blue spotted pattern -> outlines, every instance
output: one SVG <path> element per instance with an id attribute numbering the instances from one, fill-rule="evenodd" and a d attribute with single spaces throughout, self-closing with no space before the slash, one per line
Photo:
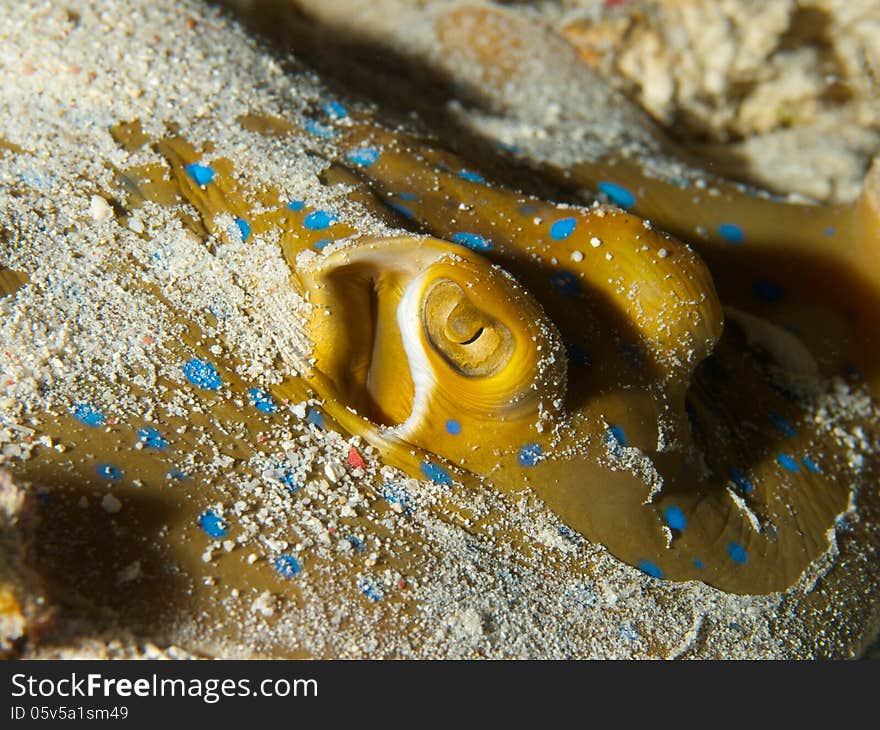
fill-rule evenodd
<path id="1" fill-rule="evenodd" d="M 390 504 L 399 505 L 404 508 L 407 512 L 411 512 L 410 507 L 410 497 L 406 490 L 400 485 L 388 483 L 383 486 L 381 493 L 382 497 Z"/>
<path id="2" fill-rule="evenodd" d="M 462 427 L 460 423 L 456 420 L 452 419 L 448 419 L 445 424 L 445 428 L 448 433 L 452 435 L 458 435 L 462 432 Z"/>
<path id="3" fill-rule="evenodd" d="M 245 220 L 241 218 L 236 218 L 235 223 L 240 233 L 242 242 L 246 242 L 250 235 L 251 231 L 251 227 L 249 223 Z"/>
<path id="4" fill-rule="evenodd" d="M 348 113 L 345 107 L 339 101 L 331 101 L 324 104 L 323 111 L 329 116 L 338 119 L 347 117 Z"/>
<path id="5" fill-rule="evenodd" d="M 620 426 L 614 425 L 609 425 L 606 432 L 605 440 L 619 446 L 624 447 L 628 444 L 625 432 Z"/>
<path id="6" fill-rule="evenodd" d="M 680 508 L 674 505 L 670 505 L 664 509 L 664 518 L 668 526 L 672 529 L 680 531 L 684 530 L 687 525 L 687 521 L 686 517 Z"/>
<path id="7" fill-rule="evenodd" d="M 325 427 L 325 420 L 323 414 L 318 410 L 314 408 L 309 408 L 306 415 L 306 422 L 317 427 L 318 428 L 323 430 Z"/>
<path id="8" fill-rule="evenodd" d="M 543 451 L 540 445 L 536 443 L 530 443 L 523 446 L 519 451 L 517 456 L 517 460 L 520 465 L 524 467 L 531 467 L 536 465 L 543 455 Z"/>
<path id="9" fill-rule="evenodd" d="M 428 461 L 423 461 L 420 465 L 421 473 L 427 478 L 437 484 L 448 486 L 452 484 L 452 479 L 446 470 L 439 466 Z"/>
<path id="10" fill-rule="evenodd" d="M 651 577 L 659 579 L 663 576 L 662 570 L 652 562 L 647 560 L 640 560 L 637 564 L 638 569 Z"/>
<path id="11" fill-rule="evenodd" d="M 550 226 L 550 235 L 552 239 L 558 241 L 567 239 L 574 231 L 577 225 L 577 219 L 569 217 L 557 220 Z"/>
<path id="12" fill-rule="evenodd" d="M 266 414 L 274 414 L 277 410 L 277 405 L 271 396 L 260 388 L 251 388 L 248 392 L 252 403 L 257 409 Z"/>
<path id="13" fill-rule="evenodd" d="M 380 151 L 374 147 L 365 147 L 357 150 L 354 150 L 348 153 L 347 158 L 351 163 L 364 167 L 368 167 L 375 163 L 380 158 Z"/>
<path id="14" fill-rule="evenodd" d="M 741 493 L 746 494 L 752 492 L 754 488 L 751 482 L 740 469 L 734 467 L 729 469 L 729 476 L 730 478 Z"/>
<path id="15" fill-rule="evenodd" d="M 728 555 L 732 561 L 738 564 L 744 564 L 748 562 L 748 554 L 744 547 L 740 544 L 732 541 L 728 546 Z"/>
<path id="16" fill-rule="evenodd" d="M 487 251 L 492 249 L 492 244 L 482 236 L 469 232 L 457 232 L 452 237 L 453 242 L 463 245 L 472 250 L 479 252 Z"/>
<path id="17" fill-rule="evenodd" d="M 467 181 L 477 183 L 485 184 L 486 182 L 485 178 L 477 173 L 467 170 L 463 169 L 458 172 L 458 177 Z"/>
<path id="18" fill-rule="evenodd" d="M 214 539 L 219 539 L 227 536 L 228 523 L 211 510 L 207 510 L 200 515 L 198 519 L 198 524 L 207 535 Z"/>
<path id="19" fill-rule="evenodd" d="M 321 210 L 317 210 L 308 214 L 303 221 L 304 227 L 310 230 L 324 230 L 337 222 L 338 218 L 333 214 L 329 212 Z"/>
<path id="20" fill-rule="evenodd" d="M 291 579 L 301 572 L 302 568 L 301 565 L 295 556 L 288 554 L 277 555 L 273 562 L 273 566 L 277 573 L 284 578 Z"/>
<path id="21" fill-rule="evenodd" d="M 333 138 L 337 133 L 334 128 L 314 120 L 306 120 L 304 126 L 307 132 L 325 138 Z"/>
<path id="22" fill-rule="evenodd" d="M 777 457 L 777 463 L 788 471 L 795 473 L 800 471 L 797 461 L 792 457 L 786 453 L 780 452 Z"/>
<path id="23" fill-rule="evenodd" d="M 740 244 L 744 242 L 745 236 L 743 229 L 738 225 L 734 223 L 723 223 L 718 226 L 718 233 L 723 239 L 729 243 L 736 244 Z"/>
<path id="24" fill-rule="evenodd" d="M 616 183 L 606 181 L 598 183 L 599 190 L 603 193 L 613 202 L 617 205 L 623 208 L 630 208 L 635 204 L 636 200 L 634 194 L 624 187 Z"/>
<path id="25" fill-rule="evenodd" d="M 213 181 L 215 174 L 211 167 L 195 163 L 192 163 L 185 166 L 185 170 L 190 177 L 200 186 L 205 186 Z"/>
<path id="26" fill-rule="evenodd" d="M 384 595 L 382 588 L 375 581 L 370 578 L 365 577 L 360 579 L 358 584 L 360 589 L 367 598 L 372 602 L 376 602 L 382 599 Z"/>
<path id="27" fill-rule="evenodd" d="M 106 421 L 106 417 L 99 410 L 89 403 L 78 403 L 73 406 L 72 412 L 75 418 L 86 425 L 94 427 L 99 427 L 105 425 Z"/>
<path id="28" fill-rule="evenodd" d="M 198 387 L 208 390 L 216 390 L 222 385 L 222 381 L 214 365 L 210 363 L 197 358 L 193 358 L 186 363 L 183 370 L 185 378 L 192 384 Z"/>
<path id="29" fill-rule="evenodd" d="M 138 441 L 148 448 L 159 450 L 164 450 L 168 448 L 168 442 L 161 432 L 151 427 L 143 427 L 138 432 Z"/>

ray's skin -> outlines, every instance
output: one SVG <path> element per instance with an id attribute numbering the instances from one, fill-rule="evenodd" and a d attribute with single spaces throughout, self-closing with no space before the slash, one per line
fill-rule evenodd
<path id="1" fill-rule="evenodd" d="M 793 336 L 743 311 L 723 309 L 707 266 L 686 246 L 626 210 L 611 206 L 563 207 L 494 186 L 459 159 L 415 139 L 345 115 L 333 128 L 344 152 L 326 182 L 354 185 L 352 196 L 382 216 L 433 235 L 364 240 L 329 212 L 310 209 L 297 201 L 255 214 L 248 192 L 224 160 L 208 160 L 181 138 L 163 139 L 157 146 L 170 164 L 173 188 L 200 212 L 199 225 L 222 236 L 216 217 L 231 213 L 251 235 L 278 228 L 294 284 L 313 304 L 308 330 L 315 345 L 312 368 L 274 388 L 276 398 L 302 397 L 304 385 L 319 396 L 334 427 L 364 436 L 389 463 L 441 483 L 464 482 L 473 488 L 534 489 L 565 523 L 656 578 L 698 579 L 732 592 L 760 593 L 787 588 L 828 545 L 826 532 L 848 501 L 850 478 L 841 449 L 810 422 L 803 397 L 789 387 L 785 375 L 816 364 Z M 239 121 L 260 135 L 302 133 L 284 120 L 251 117 Z M 211 182 L 199 185 L 191 165 L 209 163 L 215 173 Z M 132 130 L 119 129 L 123 144 Z"/>

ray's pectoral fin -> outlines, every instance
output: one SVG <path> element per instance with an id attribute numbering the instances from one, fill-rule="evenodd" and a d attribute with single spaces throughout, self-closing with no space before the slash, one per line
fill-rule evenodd
<path id="1" fill-rule="evenodd" d="M 811 357 L 790 334 L 750 315 L 730 311 L 724 336 L 719 331 L 723 315 L 709 279 L 700 315 L 677 340 L 700 353 L 684 367 L 672 364 L 664 375 L 633 382 L 618 359 L 608 358 L 586 365 L 567 353 L 559 329 L 576 335 L 579 317 L 600 353 L 612 352 L 620 334 L 610 325 L 604 330 L 575 311 L 560 316 L 561 328 L 547 316 L 544 298 L 553 295 L 536 282 L 537 297 L 479 254 L 427 236 L 367 240 L 323 255 L 303 254 L 297 260 L 297 279 L 312 305 L 313 371 L 305 376 L 320 394 L 339 404 L 336 420 L 380 448 L 390 462 L 418 474 L 419 451 L 433 453 L 507 491 L 531 487 L 566 524 L 650 575 L 678 580 L 698 579 L 733 593 L 764 593 L 789 587 L 828 546 L 827 532 L 847 503 L 849 483 L 834 444 L 816 428 L 794 383 L 811 371 Z M 673 265 L 654 270 L 654 295 L 673 304 L 681 297 L 676 275 L 693 278 L 695 263 L 690 258 L 679 273 Z M 585 377 L 592 384 L 577 401 L 566 398 L 566 387 Z"/>

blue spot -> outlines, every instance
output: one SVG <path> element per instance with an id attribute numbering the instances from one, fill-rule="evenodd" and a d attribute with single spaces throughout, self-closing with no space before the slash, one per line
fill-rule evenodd
<path id="1" fill-rule="evenodd" d="M 333 101 L 323 104 L 323 110 L 327 115 L 337 119 L 347 117 L 348 115 L 346 108 L 340 103 L 336 101 Z"/>
<path id="2" fill-rule="evenodd" d="M 150 427 L 146 427 L 138 430 L 138 441 L 148 448 L 159 450 L 165 450 L 168 446 L 168 442 L 162 434 L 156 429 Z"/>
<path id="3" fill-rule="evenodd" d="M 321 210 L 316 210 L 306 216 L 303 222 L 304 227 L 310 230 L 323 230 L 334 224 L 338 219 L 334 214 Z"/>
<path id="4" fill-rule="evenodd" d="M 477 234 L 468 232 L 457 232 L 452 237 L 452 241 L 458 244 L 463 245 L 472 250 L 479 252 L 487 251 L 492 249 L 492 244 L 483 237 Z"/>
<path id="5" fill-rule="evenodd" d="M 97 465 L 96 472 L 99 477 L 112 481 L 119 481 L 122 479 L 123 475 L 122 471 L 114 465 L 103 463 Z"/>
<path id="6" fill-rule="evenodd" d="M 729 468 L 729 476 L 741 493 L 747 494 L 753 491 L 753 485 L 741 470 L 737 468 Z"/>
<path id="7" fill-rule="evenodd" d="M 463 169 L 458 172 L 458 175 L 460 178 L 470 182 L 486 184 L 486 180 L 482 176 L 477 173 Z"/>
<path id="8" fill-rule="evenodd" d="M 424 476 L 437 484 L 448 486 L 452 484 L 452 479 L 446 470 L 439 466 L 428 461 L 424 461 L 419 465 Z"/>
<path id="9" fill-rule="evenodd" d="M 447 432 L 452 435 L 459 435 L 462 429 L 461 424 L 457 421 L 453 419 L 450 419 L 446 421 L 445 427 Z"/>
<path id="10" fill-rule="evenodd" d="M 782 300 L 783 296 L 783 291 L 781 287 L 774 282 L 763 280 L 758 280 L 753 284 L 753 289 L 757 296 L 769 303 L 774 304 Z"/>
<path id="11" fill-rule="evenodd" d="M 272 414 L 277 411 L 277 407 L 273 399 L 269 394 L 262 390 L 257 388 L 251 388 L 248 392 L 253 405 L 260 411 L 267 414 Z"/>
<path id="12" fill-rule="evenodd" d="M 734 244 L 741 244 L 745 239 L 745 233 L 739 225 L 732 223 L 723 223 L 718 226 L 718 232 L 720 236 L 728 242 Z"/>
<path id="13" fill-rule="evenodd" d="M 336 130 L 329 126 L 313 120 L 306 120 L 304 126 L 307 132 L 325 138 L 331 138 L 336 136 Z"/>
<path id="14" fill-rule="evenodd" d="M 198 524 L 209 537 L 216 539 L 222 538 L 227 535 L 227 522 L 211 510 L 207 510 L 200 515 L 198 519 Z"/>
<path id="15" fill-rule="evenodd" d="M 325 420 L 323 414 L 318 410 L 314 408 L 309 408 L 305 417 L 306 422 L 322 430 L 325 428 Z"/>
<path id="16" fill-rule="evenodd" d="M 90 403 L 78 403 L 73 406 L 72 412 L 75 418 L 86 425 L 94 427 L 99 427 L 105 425 L 106 421 L 104 414 L 99 411 Z"/>
<path id="17" fill-rule="evenodd" d="M 793 437 L 797 436 L 797 431 L 787 420 L 778 414 L 771 411 L 769 414 L 769 418 L 775 427 L 788 437 Z"/>
<path id="18" fill-rule="evenodd" d="M 518 453 L 517 460 L 520 465 L 524 467 L 531 467 L 536 465 L 543 454 L 543 451 L 540 445 L 536 443 L 530 443 L 523 446 Z"/>
<path id="19" fill-rule="evenodd" d="M 313 244 L 313 248 L 316 250 L 320 250 L 324 248 L 328 245 L 333 242 L 333 238 L 322 238 Z"/>
<path id="20" fill-rule="evenodd" d="M 630 208 L 635 204 L 636 200 L 635 196 L 627 189 L 613 182 L 604 181 L 599 183 L 599 190 L 603 193 L 613 202 L 617 205 L 624 208 Z"/>
<path id="21" fill-rule="evenodd" d="M 687 520 L 681 509 L 677 506 L 671 505 L 664 510 L 664 517 L 667 524 L 672 529 L 680 531 L 684 530 L 687 524 Z"/>
<path id="22" fill-rule="evenodd" d="M 185 170 L 189 175 L 198 185 L 203 186 L 211 183 L 214 178 L 215 173 L 211 167 L 202 165 L 195 163 L 193 163 L 185 166 Z"/>
<path id="23" fill-rule="evenodd" d="M 383 598 L 384 594 L 380 586 L 375 583 L 372 579 L 365 577 L 358 581 L 359 588 L 370 601 L 377 602 Z"/>
<path id="24" fill-rule="evenodd" d="M 637 568 L 651 577 L 659 579 L 663 576 L 661 569 L 652 562 L 645 560 L 640 560 L 637 564 Z"/>
<path id="25" fill-rule="evenodd" d="M 347 156 L 347 159 L 354 164 L 365 167 L 368 167 L 375 163 L 379 158 L 380 154 L 379 150 L 373 147 L 366 147 L 349 152 Z"/>
<path id="26" fill-rule="evenodd" d="M 241 235 L 242 242 L 246 242 L 250 235 L 251 231 L 251 227 L 249 223 L 245 220 L 241 218 L 236 218 L 235 221 Z"/>
<path id="27" fill-rule="evenodd" d="M 304 201 L 295 200 L 287 203 L 287 208 L 294 212 L 298 212 L 304 209 L 305 205 Z"/>
<path id="28" fill-rule="evenodd" d="M 591 367 L 592 361 L 588 353 L 583 348 L 576 344 L 570 342 L 565 344 L 566 352 L 569 361 L 582 367 Z"/>
<path id="29" fill-rule="evenodd" d="M 287 579 L 291 579 L 301 572 L 302 568 L 300 563 L 293 555 L 287 554 L 283 554 L 276 557 L 273 562 L 273 566 L 278 574 Z"/>
<path id="30" fill-rule="evenodd" d="M 833 236 L 835 233 L 835 227 L 833 226 L 829 226 L 824 229 L 823 234 L 826 236 Z"/>
<path id="31" fill-rule="evenodd" d="M 523 204 L 518 207 L 518 211 L 523 215 L 528 216 L 534 215 L 537 211 L 537 206 L 530 204 Z"/>
<path id="32" fill-rule="evenodd" d="M 410 201 L 414 201 L 418 200 L 417 194 L 410 192 L 401 192 L 397 193 L 397 197 L 403 200 Z"/>
<path id="33" fill-rule="evenodd" d="M 802 457 L 802 461 L 807 469 L 812 472 L 817 474 L 822 473 L 820 467 L 808 456 Z"/>
<path id="34" fill-rule="evenodd" d="M 556 221 L 550 226 L 550 237 L 557 241 L 567 239 L 574 231 L 577 225 L 577 220 L 574 218 L 564 218 Z"/>
<path id="35" fill-rule="evenodd" d="M 558 534 L 563 537 L 569 540 L 575 540 L 576 536 L 573 530 L 565 525 L 559 525 L 557 529 Z"/>
<path id="36" fill-rule="evenodd" d="M 403 216 L 411 220 L 415 220 L 415 214 L 406 206 L 402 204 L 395 201 L 389 201 L 386 205 Z"/>
<path id="37" fill-rule="evenodd" d="M 179 482 L 183 482 L 187 480 L 187 475 L 182 471 L 178 469 L 173 469 L 167 473 L 167 477 L 174 480 Z"/>
<path id="38" fill-rule="evenodd" d="M 410 496 L 402 486 L 394 484 L 385 484 L 382 489 L 381 494 L 384 499 L 391 504 L 395 504 L 405 508 L 408 513 L 411 513 L 410 504 Z"/>
<path id="39" fill-rule="evenodd" d="M 748 562 L 748 555 L 744 547 L 738 543 L 732 541 L 728 546 L 728 555 L 735 563 L 744 564 Z"/>
<path id="40" fill-rule="evenodd" d="M 699 570 L 704 570 L 705 566 L 702 560 L 698 558 L 696 558 L 693 562 L 694 566 Z"/>
<path id="41" fill-rule="evenodd" d="M 574 297 L 579 295 L 581 291 L 581 286 L 580 282 L 575 274 L 569 271 L 562 270 L 554 272 L 550 275 L 549 280 L 550 286 L 557 292 L 568 297 Z"/>
<path id="42" fill-rule="evenodd" d="M 302 486 L 297 483 L 295 472 L 287 463 L 277 463 L 275 469 L 269 473 L 271 479 L 280 483 L 285 486 L 286 491 L 291 494 L 296 494 Z"/>
<path id="43" fill-rule="evenodd" d="M 183 373 L 188 381 L 195 386 L 208 390 L 216 390 L 222 385 L 222 381 L 214 365 L 210 363 L 197 358 L 193 358 L 184 365 Z"/>
<path id="44" fill-rule="evenodd" d="M 614 425 L 610 425 L 607 429 L 605 437 L 606 441 L 618 446 L 623 447 L 627 447 L 627 439 L 624 431 L 620 426 Z"/>
<path id="45" fill-rule="evenodd" d="M 795 473 L 799 472 L 799 467 L 795 459 L 787 454 L 780 452 L 777 457 L 778 464 L 787 470 Z"/>

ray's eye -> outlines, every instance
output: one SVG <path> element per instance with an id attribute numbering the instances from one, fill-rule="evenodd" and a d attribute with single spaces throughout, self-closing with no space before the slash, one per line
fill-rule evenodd
<path id="1" fill-rule="evenodd" d="M 441 279 L 431 285 L 424 296 L 421 315 L 424 329 L 428 340 L 450 366 L 465 376 L 477 378 L 493 376 L 507 365 L 513 355 L 515 344 L 513 336 L 507 326 L 475 305 L 461 286 L 451 279 Z"/>

